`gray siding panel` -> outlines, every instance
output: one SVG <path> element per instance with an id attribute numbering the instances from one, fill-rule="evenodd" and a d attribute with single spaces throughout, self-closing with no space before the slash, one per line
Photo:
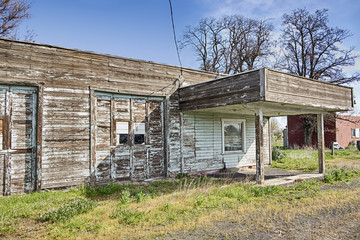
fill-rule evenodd
<path id="1" fill-rule="evenodd" d="M 178 162 L 178 168 L 173 168 L 170 170 L 178 173 L 182 167 L 183 172 L 190 172 L 207 171 L 223 169 L 224 167 L 231 168 L 251 165 L 255 165 L 255 129 L 254 116 L 199 112 L 193 111 L 183 112 L 183 120 L 181 129 L 183 138 L 181 149 L 182 153 L 181 155 L 183 159 Z M 239 119 L 246 119 L 246 153 L 240 153 L 222 154 L 222 118 Z M 183 167 L 179 166 L 183 163 Z"/>

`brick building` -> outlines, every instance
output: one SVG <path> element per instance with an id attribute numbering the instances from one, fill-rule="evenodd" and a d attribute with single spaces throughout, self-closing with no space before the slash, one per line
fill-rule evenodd
<path id="1" fill-rule="evenodd" d="M 324 134 L 325 140 L 325 146 L 329 147 L 332 141 L 338 142 L 341 146 L 345 147 L 352 143 L 360 140 L 360 115 L 353 114 L 349 115 L 344 115 L 326 114 L 324 120 L 324 126 L 325 130 Z M 298 115 L 294 116 L 287 116 L 288 126 L 288 146 L 291 148 L 304 147 L 304 117 L 307 115 Z M 317 143 L 317 132 L 316 125 L 312 135 L 312 145 L 316 147 Z"/>

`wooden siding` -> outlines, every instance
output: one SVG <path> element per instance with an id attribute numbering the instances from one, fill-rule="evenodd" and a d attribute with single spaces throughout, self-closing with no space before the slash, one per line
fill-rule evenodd
<path id="1" fill-rule="evenodd" d="M 42 139 L 42 163 L 41 167 L 42 181 L 42 188 L 50 188 L 77 185 L 83 182 L 89 175 L 89 148 L 90 124 L 89 113 L 90 109 L 89 100 L 89 89 L 73 89 L 54 87 L 44 87 L 43 93 L 44 97 L 43 102 L 43 116 Z"/>
<path id="2" fill-rule="evenodd" d="M 260 71 L 252 71 L 244 73 L 205 82 L 189 86 L 186 86 L 179 89 L 180 95 L 180 108 L 183 110 L 188 110 L 201 109 L 211 107 L 216 107 L 228 105 L 241 104 L 251 102 L 260 101 L 264 99 L 261 95 Z"/>
<path id="3" fill-rule="evenodd" d="M 94 111 L 95 130 L 92 137 L 94 144 L 93 156 L 91 162 L 92 169 L 91 173 L 94 184 L 102 184 L 111 181 L 119 181 L 142 180 L 164 176 L 164 149 L 163 98 L 147 97 L 143 97 L 127 95 L 113 94 L 101 92 L 95 92 Z M 135 140 L 136 134 L 135 132 L 136 124 L 145 124 L 145 142 L 142 144 L 136 144 Z M 118 123 L 123 123 L 123 126 L 127 126 L 127 131 L 121 134 L 128 134 L 128 139 L 127 143 L 120 143 L 120 134 L 117 130 Z"/>
<path id="4" fill-rule="evenodd" d="M 242 73 L 188 86 L 179 88 L 181 110 L 191 110 L 223 107 L 236 106 L 241 107 L 246 103 L 248 108 L 252 108 L 256 111 L 259 107 L 250 104 L 253 103 L 265 103 L 267 107 L 264 110 L 264 116 L 271 116 L 273 113 L 271 108 L 276 109 L 277 115 L 281 115 L 298 114 L 300 110 L 309 113 L 345 111 L 352 110 L 353 106 L 353 99 L 352 88 L 332 84 L 280 72 L 266 68 Z M 287 106 L 283 113 L 280 108 Z"/>
<path id="5" fill-rule="evenodd" d="M 182 172 L 187 173 L 202 171 L 207 171 L 223 169 L 224 167 L 229 168 L 248 166 L 254 166 L 256 161 L 255 150 L 255 115 L 230 114 L 211 112 L 189 111 L 182 112 L 182 118 L 177 118 L 182 120 L 176 123 L 176 127 L 171 126 L 170 142 L 171 140 L 169 158 L 171 161 L 169 165 L 169 172 L 172 175 Z M 236 153 L 222 154 L 222 118 L 241 119 L 245 119 L 246 123 L 246 149 L 245 153 Z M 264 148 L 264 159 L 265 163 L 269 162 L 269 149 L 267 144 Z M 264 123 L 267 127 L 267 118 Z M 265 136 L 265 141 L 268 139 Z"/>
<path id="6" fill-rule="evenodd" d="M 0 38 L 0 80 L 8 82 L 16 82 L 24 84 L 41 84 L 73 88 L 74 87 L 86 87 L 90 86 L 94 89 L 125 94 L 131 94 L 151 96 L 166 96 L 173 92 L 184 82 L 191 84 L 215 78 L 218 74 L 197 70 L 182 68 L 182 78 L 180 79 L 180 67 L 154 63 L 153 62 L 122 58 L 114 56 L 83 51 L 38 44 L 21 42 L 3 39 Z"/>
<path id="7" fill-rule="evenodd" d="M 6 195 L 30 192 L 35 189 L 35 181 L 36 137 L 36 112 L 37 100 L 36 96 L 37 89 L 33 87 L 11 86 L 2 85 L 0 88 L 0 108 L 1 130 L 0 139 L 1 137 L 0 153 L 1 165 L 0 170 L 1 174 L 0 181 L 2 194 Z"/>
<path id="8" fill-rule="evenodd" d="M 204 113 L 193 111 L 195 112 L 185 112 L 183 115 L 183 125 L 182 129 L 184 138 L 183 139 L 184 143 L 182 147 L 183 156 L 184 172 L 192 172 L 208 170 L 214 170 L 226 168 L 230 168 L 246 166 L 255 164 L 255 143 L 254 120 L 254 116 L 244 115 L 225 114 L 213 113 Z M 246 134 L 245 143 L 246 149 L 244 153 L 222 153 L 222 120 L 223 118 L 240 119 L 245 119 Z"/>
<path id="9" fill-rule="evenodd" d="M 271 102 L 275 102 L 303 106 L 308 106 L 318 108 L 322 108 L 326 111 L 337 111 L 352 110 L 353 104 L 352 88 L 335 85 L 315 80 L 279 72 L 269 69 L 265 69 L 266 82 L 265 85 L 265 100 Z"/>
<path id="10" fill-rule="evenodd" d="M 105 133 L 102 146 L 94 140 L 90 132 L 96 129 L 96 121 L 102 121 L 100 116 L 96 120 L 94 111 L 96 102 L 94 91 L 149 96 L 168 96 L 175 91 L 182 83 L 191 84 L 215 78 L 219 74 L 144 61 L 125 58 L 34 43 L 28 43 L 4 39 L 0 39 L 0 84 L 31 86 L 36 86 L 38 90 L 38 113 L 36 117 L 39 121 L 34 132 L 37 137 L 36 147 L 37 151 L 35 166 L 37 170 L 33 170 L 31 177 L 36 179 L 36 190 L 77 185 L 83 182 L 96 179 L 90 173 L 94 172 L 96 166 L 90 166 L 90 159 L 101 153 L 93 151 L 94 147 L 106 147 L 115 140 L 114 136 L 110 135 L 110 139 L 105 139 Z M 164 164 L 164 132 L 162 127 L 165 123 L 157 124 L 164 119 L 165 106 L 154 100 L 147 103 L 143 113 L 152 112 L 148 117 L 147 129 L 151 129 L 147 141 L 153 147 L 143 147 L 146 149 L 135 149 L 131 152 L 122 151 L 118 148 L 109 148 L 102 153 L 104 160 L 100 166 L 104 174 L 97 177 L 104 177 L 102 183 L 112 179 L 127 179 L 132 175 L 133 179 L 147 178 L 163 175 L 166 170 Z M 112 120 L 125 118 L 124 106 L 119 101 L 112 106 L 106 107 L 119 109 L 110 116 Z M 0 160 L 0 174 L 10 176 L 10 159 L 1 155 Z M 131 157 L 138 159 L 151 159 L 138 165 L 131 165 L 125 160 Z M 176 125 L 177 108 L 173 107 L 170 114 L 174 119 Z M 4 187 L 11 189 L 1 181 L 1 192 L 5 191 Z M 138 118 L 142 115 L 135 113 L 134 118 Z M 106 160 L 106 155 L 115 157 Z M 144 173 L 144 165 L 153 167 L 147 167 Z M 106 162 L 114 160 L 110 165 Z M 104 121 L 104 126 L 110 123 Z M 110 172 L 110 176 L 104 176 Z M 179 78 L 181 71 L 183 75 Z"/>

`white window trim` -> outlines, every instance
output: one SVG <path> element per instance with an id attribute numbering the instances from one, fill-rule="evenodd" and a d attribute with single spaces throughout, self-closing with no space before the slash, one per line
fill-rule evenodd
<path id="1" fill-rule="evenodd" d="M 246 153 L 246 120 L 244 119 L 230 119 L 224 118 L 226 119 L 221 119 L 222 123 L 222 129 L 221 127 L 222 135 L 222 154 L 231 154 L 242 153 Z M 243 128 L 242 135 L 243 146 L 243 150 L 237 151 L 225 151 L 224 133 L 224 123 L 235 123 L 233 122 L 242 124 Z"/>

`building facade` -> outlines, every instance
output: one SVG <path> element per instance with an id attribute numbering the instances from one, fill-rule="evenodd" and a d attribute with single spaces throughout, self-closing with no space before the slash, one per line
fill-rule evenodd
<path id="1" fill-rule="evenodd" d="M 291 75 L 265 68 L 231 76 L 224 76 L 214 73 L 138 60 L 41 44 L 0 39 L 0 140 L 0 192 L 4 195 L 32 192 L 36 190 L 74 186 L 82 183 L 103 184 L 112 181 L 137 181 L 154 179 L 184 173 L 211 171 L 251 165 L 257 165 L 257 180 L 261 183 L 264 179 L 263 165 L 271 161 L 268 121 L 271 116 L 295 114 L 300 112 L 317 114 L 320 123 L 324 112 L 352 110 L 351 88 L 337 86 Z M 319 94 L 319 89 L 324 90 L 333 94 Z M 314 91 L 305 90 L 310 83 Z M 316 97 L 316 101 L 308 101 L 309 97 Z M 337 104 L 328 105 L 329 101 Z"/>

